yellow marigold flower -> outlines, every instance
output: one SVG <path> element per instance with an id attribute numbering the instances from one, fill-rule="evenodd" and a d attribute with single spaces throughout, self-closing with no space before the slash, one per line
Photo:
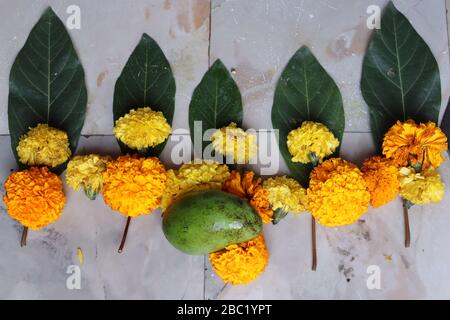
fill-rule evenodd
<path id="1" fill-rule="evenodd" d="M 6 194 L 3 199 L 8 213 L 11 217 L 19 221 L 24 226 L 36 230 L 56 221 L 62 213 L 62 210 L 65 204 L 65 196 L 61 179 L 55 174 L 49 171 L 48 167 L 31 167 L 30 169 L 21 171 L 13 172 L 8 178 L 5 183 Z"/>
<path id="2" fill-rule="evenodd" d="M 226 283 L 230 283 L 234 285 L 246 284 L 256 279 L 264 270 L 268 262 L 269 254 L 263 236 L 260 235 L 255 238 L 246 242 L 231 245 L 222 250 L 210 254 L 209 258 L 215 271 L 222 279 Z"/>
<path id="3" fill-rule="evenodd" d="M 268 190 L 269 194 L 268 198 L 271 206 L 273 210 L 282 209 L 283 211 L 290 212 L 296 214 L 303 212 L 307 210 L 307 199 L 306 190 L 295 180 L 291 178 L 284 176 L 279 176 L 274 178 L 271 178 L 265 181 L 263 185 L 264 189 Z"/>
<path id="4" fill-rule="evenodd" d="M 103 183 L 103 173 L 106 169 L 106 164 L 112 159 L 108 156 L 102 156 L 94 154 L 89 155 L 77 156 L 70 160 L 67 166 L 66 179 L 67 184 L 76 191 L 78 191 L 82 188 L 84 188 L 86 195 L 91 199 L 95 199 L 96 195 L 101 191 Z"/>
<path id="5" fill-rule="evenodd" d="M 69 141 L 67 133 L 61 130 L 51 127 L 46 124 L 39 124 L 35 127 L 30 129 L 27 134 L 23 135 L 20 139 L 17 149 L 18 156 L 21 163 L 31 166 L 42 166 L 55 167 L 67 161 L 71 155 L 71 151 L 69 147 Z"/>
<path id="6" fill-rule="evenodd" d="M 367 190 L 367 186 L 360 170 L 354 165 L 340 158 L 333 158 L 325 161 L 314 169 L 310 176 L 310 184 L 307 191 L 308 199 L 308 206 L 309 210 L 319 223 L 328 226 L 340 226 L 350 224 L 354 222 L 367 211 L 370 199 L 370 194 Z"/>
<path id="7" fill-rule="evenodd" d="M 377 208 L 395 199 L 399 192 L 398 169 L 390 160 L 379 156 L 375 156 L 365 160 L 361 169 L 362 173 L 367 185 L 367 188 L 371 195 L 371 203 L 373 207 Z"/>
<path id="8" fill-rule="evenodd" d="M 162 112 L 153 111 L 150 107 L 144 107 L 133 110 L 117 120 L 113 131 L 117 139 L 121 141 L 129 147 L 138 150 L 153 147 L 164 142 L 168 137 L 172 130 L 170 125 L 167 121 Z"/>
<path id="9" fill-rule="evenodd" d="M 436 126 L 436 124 L 432 122 L 417 124 L 412 120 L 408 120 L 403 123 L 399 121 L 390 128 L 384 137 L 382 148 L 385 156 L 391 159 L 399 166 L 406 166 L 420 164 L 425 169 L 429 167 L 437 168 L 443 161 L 442 151 L 448 150 L 447 138 L 440 128 Z"/>
<path id="10" fill-rule="evenodd" d="M 273 212 L 270 207 L 269 198 L 269 192 L 263 188 L 261 178 L 254 180 L 255 173 L 251 171 L 247 171 L 242 175 L 237 171 L 233 171 L 228 179 L 224 182 L 222 190 L 231 193 L 248 200 L 250 205 L 255 209 L 260 216 L 263 223 L 268 223 L 272 221 Z"/>
<path id="11" fill-rule="evenodd" d="M 189 192 L 208 190 L 212 189 L 217 190 L 221 190 L 223 182 L 230 176 L 228 167 L 213 161 L 205 160 L 206 161 L 188 163 L 184 164 L 177 170 L 173 170 L 171 169 L 167 171 L 168 179 L 167 188 L 161 200 L 161 208 L 165 211 L 173 202 Z"/>
<path id="12" fill-rule="evenodd" d="M 411 202 L 411 203 L 420 205 L 433 202 L 436 203 L 441 201 L 444 195 L 445 185 L 441 179 L 440 175 L 434 169 L 429 169 L 417 174 L 413 168 L 404 167 L 400 169 L 400 195 L 405 199 Z"/>
<path id="13" fill-rule="evenodd" d="M 221 154 L 227 156 L 231 156 L 236 163 L 246 163 L 257 155 L 257 139 L 254 133 L 247 132 L 240 128 L 233 122 L 228 125 L 228 126 L 215 131 L 211 137 L 214 149 Z"/>
<path id="14" fill-rule="evenodd" d="M 167 176 L 165 168 L 158 158 L 154 157 L 145 158 L 141 158 L 136 155 L 121 156 L 115 160 L 108 162 L 106 170 L 103 174 L 103 196 L 105 203 L 109 205 L 112 209 L 131 217 L 136 217 L 140 215 L 147 214 L 159 206 L 162 195 L 165 190 L 167 182 Z"/>
<path id="15" fill-rule="evenodd" d="M 300 127 L 289 132 L 287 139 L 288 150 L 292 156 L 292 161 L 306 164 L 312 162 L 317 159 L 317 162 L 321 162 L 326 157 L 332 154 L 339 145 L 339 142 L 332 133 L 324 124 L 310 121 L 304 121 Z"/>

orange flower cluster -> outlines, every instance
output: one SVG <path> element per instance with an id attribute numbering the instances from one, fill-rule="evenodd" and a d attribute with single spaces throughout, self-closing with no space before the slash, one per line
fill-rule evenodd
<path id="1" fill-rule="evenodd" d="M 379 156 L 375 156 L 366 160 L 363 164 L 361 170 L 367 185 L 367 188 L 371 195 L 371 203 L 373 207 L 377 208 L 393 200 L 398 195 L 400 186 L 398 179 L 398 168 L 393 164 L 391 160 Z"/>
<path id="2" fill-rule="evenodd" d="M 403 123 L 399 121 L 389 129 L 384 138 L 382 147 L 384 155 L 388 158 L 393 160 L 397 166 L 405 166 L 414 165 L 418 163 L 425 169 L 430 167 L 437 168 L 443 161 L 442 151 L 448 150 L 447 137 L 435 123 L 431 122 L 417 124 L 412 120 L 408 120 Z"/>
<path id="3" fill-rule="evenodd" d="M 269 192 L 263 188 L 261 178 L 254 180 L 255 173 L 251 171 L 247 171 L 242 175 L 237 171 L 233 171 L 228 179 L 223 184 L 222 190 L 231 193 L 248 200 L 250 205 L 255 209 L 262 219 L 263 223 L 268 223 L 272 221 L 273 212 L 270 207 L 269 198 Z"/>
<path id="4" fill-rule="evenodd" d="M 149 214 L 153 210 L 159 206 L 164 191 L 167 183 L 167 176 L 165 168 L 158 158 L 154 157 L 146 158 L 141 158 L 136 155 L 126 155 L 108 163 L 106 170 L 103 174 L 103 196 L 105 203 L 109 205 L 112 209 L 131 217 L 136 217 L 143 214 Z"/>
<path id="5" fill-rule="evenodd" d="M 12 218 L 17 220 L 24 226 L 36 230 L 56 221 L 62 213 L 62 210 L 65 204 L 65 196 L 61 179 L 55 174 L 49 171 L 47 167 L 33 167 L 29 169 L 12 173 L 5 182 L 5 186 L 6 194 L 3 199 L 8 213 Z"/>
<path id="6" fill-rule="evenodd" d="M 363 214 L 367 211 L 370 199 L 370 194 L 367 190 L 366 184 L 361 172 L 355 165 L 340 158 L 331 158 L 313 169 L 310 176 L 310 184 L 307 193 L 309 202 L 308 207 L 313 216 L 317 219 L 320 224 L 332 227 L 345 225 L 353 223 Z"/>
<path id="7" fill-rule="evenodd" d="M 246 242 L 231 245 L 222 250 L 210 254 L 209 258 L 215 271 L 222 279 L 226 283 L 232 283 L 233 285 L 244 284 L 248 283 L 256 279 L 264 270 L 268 262 L 269 254 L 263 236 L 261 234 L 255 238 Z"/>

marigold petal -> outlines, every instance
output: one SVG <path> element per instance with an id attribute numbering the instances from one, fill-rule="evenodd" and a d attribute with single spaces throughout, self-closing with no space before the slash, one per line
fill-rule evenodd
<path id="1" fill-rule="evenodd" d="M 367 188 L 371 195 L 371 203 L 373 207 L 377 208 L 395 199 L 399 192 L 398 169 L 390 160 L 379 156 L 375 156 L 366 160 L 363 164 L 361 171 L 366 182 Z"/>
<path id="2" fill-rule="evenodd" d="M 135 217 L 145 214 L 149 214 L 159 206 L 163 194 L 166 188 L 167 180 L 167 176 L 165 168 L 158 158 L 154 157 L 145 158 L 134 155 L 121 156 L 115 160 L 108 162 L 106 170 L 103 174 L 103 198 L 106 204 L 114 210 L 131 217 Z"/>
<path id="3" fill-rule="evenodd" d="M 168 137 L 172 130 L 170 125 L 167 121 L 162 112 L 158 111 L 154 111 L 149 107 L 142 107 L 144 108 L 133 109 L 128 113 L 116 121 L 113 132 L 117 139 L 121 141 L 129 147 L 138 150 L 156 146 L 164 142 Z"/>
<path id="4" fill-rule="evenodd" d="M 445 186 L 439 174 L 434 169 L 428 169 L 420 173 L 416 173 L 412 167 L 405 167 L 400 169 L 400 196 L 414 204 L 421 205 L 429 203 L 436 203 L 441 201 L 445 192 Z"/>
<path id="5" fill-rule="evenodd" d="M 12 218 L 17 220 L 24 226 L 36 230 L 56 221 L 62 213 L 62 210 L 65 204 L 65 196 L 61 179 L 55 174 L 49 171 L 48 167 L 31 167 L 30 169 L 21 171 L 13 172 L 8 178 L 5 183 L 5 187 L 6 193 L 3 199 L 8 213 Z"/>
<path id="6" fill-rule="evenodd" d="M 95 194 L 101 191 L 103 183 L 103 173 L 106 169 L 106 165 L 112 159 L 108 156 L 102 156 L 94 154 L 89 155 L 76 156 L 69 161 L 66 172 L 66 183 L 77 192 L 82 188 L 89 190 Z"/>
<path id="7" fill-rule="evenodd" d="M 21 163 L 31 166 L 42 166 L 55 167 L 67 161 L 71 155 L 71 151 L 69 145 L 69 141 L 67 133 L 61 130 L 51 127 L 46 124 L 39 124 L 35 127 L 29 129 L 28 133 L 22 136 L 17 147 L 17 154 Z"/>
<path id="8" fill-rule="evenodd" d="M 250 205 L 255 209 L 260 216 L 263 223 L 268 223 L 272 221 L 273 211 L 270 207 L 269 196 L 269 192 L 263 188 L 261 179 L 254 179 L 254 172 L 250 171 L 246 171 L 242 177 L 239 171 L 233 171 L 228 179 L 224 182 L 222 190 L 231 193 L 248 200 Z"/>
<path id="9" fill-rule="evenodd" d="M 195 161 L 191 163 L 185 163 L 177 170 L 168 170 L 168 180 L 167 189 L 162 198 L 161 205 L 164 213 L 175 200 L 180 198 L 184 195 L 190 192 L 208 190 L 220 190 L 224 181 L 228 178 L 230 174 L 227 166 L 210 160 L 199 161 Z"/>
<path id="10" fill-rule="evenodd" d="M 314 155 L 320 163 L 325 157 L 326 157 L 332 154 L 339 145 L 339 142 L 332 133 L 324 124 L 310 121 L 304 121 L 300 127 L 289 132 L 287 139 L 288 150 L 292 156 L 292 162 L 308 163 L 312 162 L 311 155 Z"/>
<path id="11" fill-rule="evenodd" d="M 271 206 L 273 210 L 281 209 L 284 211 L 289 212 L 296 214 L 303 212 L 307 210 L 307 199 L 306 190 L 295 180 L 291 178 L 284 176 L 279 176 L 277 177 L 271 178 L 265 181 L 263 185 L 264 189 L 268 190 L 269 194 L 268 198 Z"/>
<path id="12" fill-rule="evenodd" d="M 236 124 L 233 122 L 226 127 L 217 130 L 212 134 L 211 139 L 215 151 L 216 151 L 223 155 L 232 157 L 236 163 L 242 163 L 240 164 L 248 163 L 250 159 L 254 158 L 257 154 L 257 138 L 255 134 L 249 131 L 245 132 L 242 128 L 238 128 Z"/>
<path id="13" fill-rule="evenodd" d="M 367 190 L 367 186 L 360 170 L 354 165 L 340 158 L 333 158 L 323 162 L 312 171 L 310 177 L 310 184 L 307 191 L 308 199 L 308 206 L 309 210 L 319 223 L 328 226 L 340 226 L 350 224 L 354 222 L 363 214 L 367 211 L 370 199 L 370 194 Z"/>
<path id="14" fill-rule="evenodd" d="M 434 123 L 430 122 L 417 124 L 412 120 L 408 120 L 404 122 L 397 121 L 388 131 L 385 135 L 383 141 L 382 149 L 385 156 L 390 159 L 398 166 L 403 166 L 414 165 L 417 163 L 421 164 L 422 168 L 426 169 L 430 167 L 437 168 L 443 161 L 442 151 L 448 150 L 447 138 L 440 128 Z"/>
<path id="15" fill-rule="evenodd" d="M 230 283 L 234 285 L 246 284 L 256 279 L 264 270 L 268 262 L 269 254 L 263 236 L 260 235 L 255 238 L 246 242 L 231 245 L 222 250 L 210 254 L 209 258 L 215 271 L 222 279 L 226 283 Z"/>

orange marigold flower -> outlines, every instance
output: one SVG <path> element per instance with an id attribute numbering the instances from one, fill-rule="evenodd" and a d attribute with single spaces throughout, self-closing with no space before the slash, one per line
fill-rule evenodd
<path id="1" fill-rule="evenodd" d="M 255 280 L 264 270 L 268 262 L 269 254 L 263 236 L 260 235 L 249 241 L 228 246 L 224 249 L 210 254 L 209 258 L 215 271 L 223 280 L 226 283 L 230 282 L 234 285 L 245 284 Z"/>
<path id="2" fill-rule="evenodd" d="M 414 165 L 418 162 L 425 169 L 429 167 L 437 168 L 443 161 L 442 151 L 448 150 L 447 137 L 437 125 L 432 122 L 417 124 L 412 120 L 408 120 L 403 123 L 399 121 L 390 128 L 384 137 L 382 148 L 385 156 L 393 160 L 397 166 L 405 166 Z"/>
<path id="3" fill-rule="evenodd" d="M 31 167 L 30 169 L 21 171 L 13 172 L 8 178 L 5 183 L 5 187 L 6 193 L 3 199 L 8 213 L 11 217 L 19 221 L 24 226 L 36 230 L 56 221 L 62 213 L 62 210 L 65 204 L 65 196 L 61 179 L 55 174 L 49 171 L 48 167 Z"/>
<path id="4" fill-rule="evenodd" d="M 361 172 L 355 165 L 340 158 L 332 158 L 315 167 L 310 176 L 310 184 L 307 193 L 309 202 L 308 205 L 309 210 L 319 223 L 328 226 L 340 226 L 350 224 L 354 222 L 363 214 L 367 211 L 370 199 L 370 194 L 367 190 L 366 184 Z"/>
<path id="5" fill-rule="evenodd" d="M 270 207 L 269 198 L 269 192 L 263 188 L 261 178 L 254 180 L 255 173 L 251 171 L 246 171 L 241 178 L 241 173 L 237 171 L 233 171 L 228 179 L 223 184 L 222 190 L 231 193 L 248 200 L 250 205 L 257 211 L 261 218 L 263 223 L 268 223 L 272 221 L 273 212 Z"/>
<path id="6" fill-rule="evenodd" d="M 363 165 L 361 169 L 364 179 L 366 182 L 368 191 L 370 192 L 372 206 L 376 208 L 381 206 L 393 200 L 398 194 L 400 185 L 398 179 L 398 168 L 388 159 L 378 156 L 374 156 L 364 161 Z"/>
<path id="7" fill-rule="evenodd" d="M 126 155 L 108 163 L 106 170 L 103 174 L 103 196 L 105 203 L 109 205 L 112 209 L 131 217 L 136 217 L 143 214 L 149 214 L 153 210 L 159 206 L 162 195 L 165 190 L 167 182 L 167 177 L 165 168 L 157 157 L 142 158 L 135 155 Z"/>

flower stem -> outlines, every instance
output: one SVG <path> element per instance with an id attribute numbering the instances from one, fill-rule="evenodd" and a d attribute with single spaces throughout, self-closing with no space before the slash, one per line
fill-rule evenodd
<path id="1" fill-rule="evenodd" d="M 125 243 L 129 227 L 131 221 L 131 217 L 129 216 L 128 215 L 124 231 L 120 245 L 118 251 L 118 253 L 122 253 Z"/>
<path id="2" fill-rule="evenodd" d="M 406 204 L 404 202 L 403 207 L 404 224 L 405 228 L 405 242 L 404 244 L 406 248 L 410 247 L 410 230 L 408 212 L 408 208 Z"/>
<path id="3" fill-rule="evenodd" d="M 26 246 L 26 243 L 28 231 L 28 227 L 23 226 L 23 228 L 21 240 L 20 244 L 22 248 L 23 247 Z"/>
<path id="4" fill-rule="evenodd" d="M 316 222 L 314 216 L 311 215 L 311 223 L 312 247 L 312 268 L 311 266 L 312 271 L 316 271 L 317 265 L 317 259 L 316 240 Z"/>
<path id="5" fill-rule="evenodd" d="M 317 267 L 317 259 L 316 238 L 316 223 L 315 219 L 313 215 L 311 215 L 311 227 L 312 247 L 312 264 L 311 269 L 312 271 L 316 271 Z M 317 166 L 319 163 L 319 159 L 314 152 L 313 152 L 309 154 L 309 157 L 313 168 Z"/>

